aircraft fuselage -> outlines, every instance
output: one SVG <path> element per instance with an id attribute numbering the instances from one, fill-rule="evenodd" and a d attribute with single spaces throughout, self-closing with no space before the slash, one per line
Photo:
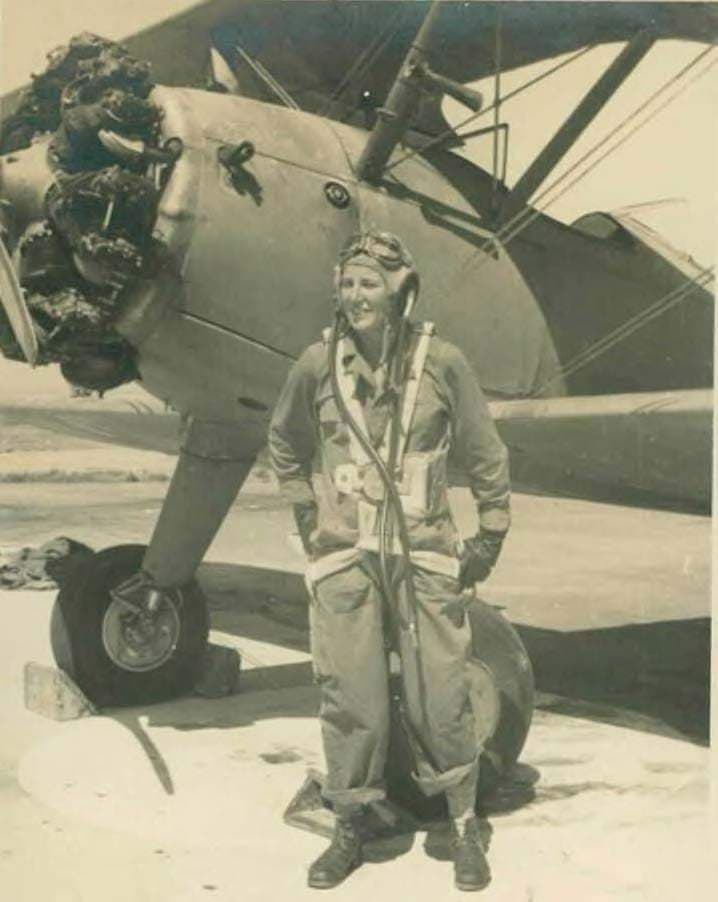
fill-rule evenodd
<path id="1" fill-rule="evenodd" d="M 417 260 L 423 282 L 417 315 L 436 322 L 440 333 L 460 344 L 473 361 L 488 392 L 505 397 L 529 395 L 539 381 L 555 369 L 557 362 L 541 311 L 516 265 L 502 252 L 482 269 L 481 281 L 457 278 L 460 267 L 490 235 L 476 208 L 433 167 L 418 158 L 402 168 L 400 176 L 377 188 L 358 182 L 351 168 L 366 138 L 362 132 L 313 116 L 230 96 L 180 89 L 158 89 L 155 93 L 165 111 L 164 134 L 183 138 L 184 152 L 163 194 L 156 229 L 168 244 L 177 270 L 129 294 L 118 327 L 139 349 L 139 368 L 147 388 L 180 408 L 226 418 L 270 407 L 290 364 L 332 319 L 333 266 L 342 243 L 365 224 L 373 223 L 401 234 Z M 251 160 L 232 174 L 220 161 L 222 151 L 248 141 L 256 150 Z"/>
<path id="2" fill-rule="evenodd" d="M 422 284 L 417 316 L 436 322 L 439 333 L 464 349 L 488 395 L 503 398 L 531 396 L 554 376 L 562 362 L 673 286 L 664 272 L 642 272 L 629 248 L 607 244 L 541 216 L 506 248 L 490 247 L 491 178 L 464 158 L 444 152 L 412 158 L 389 172 L 377 187 L 358 181 L 353 170 L 366 140 L 365 132 L 311 115 L 232 96 L 185 89 L 159 88 L 154 97 L 164 108 L 164 134 L 183 138 L 184 151 L 163 194 L 156 228 L 170 247 L 175 271 L 128 293 L 117 328 L 139 348 L 139 366 L 146 388 L 179 409 L 219 418 L 263 419 L 284 379 L 289 365 L 332 319 L 333 268 L 338 251 L 348 236 L 370 223 L 398 233 L 409 246 L 419 266 Z M 612 353 L 609 366 L 596 365 L 575 384 L 581 393 L 703 387 L 710 383 L 710 355 L 659 322 L 658 329 L 671 346 L 648 360 L 646 350 L 656 349 L 655 330 L 647 344 L 640 335 Z M 702 297 L 687 316 L 681 311 L 682 329 L 696 340 L 711 344 L 706 325 L 713 314 Z M 255 155 L 233 171 L 221 162 L 221 154 L 250 141 Z M 567 393 L 561 378 L 551 383 L 549 395 Z"/>
<path id="3" fill-rule="evenodd" d="M 630 242 L 604 240 L 539 215 L 506 247 L 491 243 L 492 179 L 466 159 L 442 150 L 414 156 L 388 171 L 376 187 L 356 179 L 356 164 L 366 143 L 366 132 L 324 118 L 234 96 L 181 88 L 156 88 L 152 97 L 163 109 L 163 137 L 180 137 L 185 147 L 163 191 L 155 231 L 169 247 L 171 265 L 154 278 L 125 289 L 115 328 L 134 345 L 144 388 L 179 410 L 202 418 L 240 420 L 261 430 L 292 360 L 318 338 L 333 315 L 333 265 L 346 237 L 371 224 L 399 233 L 418 262 L 422 283 L 416 316 L 436 322 L 439 333 L 460 346 L 473 365 L 488 396 L 503 399 L 548 395 L 653 391 L 706 387 L 711 384 L 712 304 L 703 288 L 668 315 L 658 319 L 565 382 L 559 373 L 561 365 L 683 281 L 685 276 L 655 255 L 638 254 Z M 42 215 L 42 199 L 49 176 L 40 144 L 3 159 L 3 191 L 26 218 Z M 226 162 L 248 141 L 254 155 L 234 166 Z"/>

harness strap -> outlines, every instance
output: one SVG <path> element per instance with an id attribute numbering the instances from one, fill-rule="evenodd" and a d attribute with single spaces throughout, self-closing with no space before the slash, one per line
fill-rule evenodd
<path id="1" fill-rule="evenodd" d="M 397 466 L 401 467 L 415 410 L 419 387 L 425 364 L 431 337 L 434 333 L 434 323 L 426 322 L 420 325 L 420 337 L 412 361 L 401 414 L 401 434 Z M 362 406 L 356 396 L 356 383 L 343 367 L 337 367 L 338 384 L 342 399 L 365 436 L 370 438 Z M 372 462 L 352 431 L 349 430 L 351 458 L 358 467 L 363 467 Z M 378 450 L 385 462 L 388 451 L 391 423 L 389 422 Z M 344 339 L 340 339 L 337 345 L 337 357 L 343 359 L 345 348 Z M 331 330 L 325 330 L 323 334 L 326 343 L 330 338 Z"/>
<path id="2" fill-rule="evenodd" d="M 342 397 L 352 416 L 359 426 L 364 434 L 369 435 L 362 407 L 355 396 L 355 388 L 348 373 L 346 373 L 343 367 L 337 366 L 337 379 Z M 349 432 L 351 460 L 359 467 L 365 466 L 371 461 L 351 429 Z M 340 339 L 337 344 L 336 353 L 339 360 L 343 359 L 345 346 L 344 339 Z M 332 328 L 325 328 L 322 334 L 325 345 L 329 346 L 331 342 Z"/>
<path id="3" fill-rule="evenodd" d="M 337 366 L 337 381 L 342 398 L 351 415 L 365 436 L 369 435 L 363 409 L 356 396 L 356 383 L 348 372 L 346 372 L 343 366 Z M 365 451 L 351 428 L 349 432 L 350 444 L 350 451 L 353 462 L 359 467 L 364 467 L 370 463 L 370 458 Z M 345 349 L 344 339 L 340 339 L 337 345 L 337 356 L 339 360 L 343 360 Z M 384 446 L 386 438 L 385 434 L 380 447 Z"/>
<path id="4" fill-rule="evenodd" d="M 376 503 L 367 499 L 362 492 L 366 489 L 365 481 L 374 471 L 372 460 L 353 431 L 349 429 L 349 447 L 354 475 L 343 474 L 350 492 L 359 475 L 362 489 L 357 500 L 357 510 L 359 539 L 356 547 L 378 551 L 377 523 L 378 511 Z M 417 400 L 419 387 L 425 364 L 430 340 L 434 332 L 434 324 L 427 322 L 419 326 L 420 337 L 411 362 L 401 413 L 399 445 L 396 463 L 397 472 L 401 471 Z M 342 366 L 337 365 L 336 370 L 338 391 L 344 404 L 366 439 L 370 439 L 363 408 L 356 396 L 356 381 Z M 387 463 L 389 452 L 392 422 L 390 417 L 381 442 L 377 450 L 383 461 Z M 343 361 L 346 344 L 342 338 L 337 343 L 337 364 Z M 397 536 L 393 534 L 391 553 L 399 554 L 402 550 Z M 329 344 L 331 339 L 331 329 L 323 332 L 325 343 Z M 337 468 L 333 478 L 338 486 L 337 479 L 343 466 Z"/>
<path id="5" fill-rule="evenodd" d="M 397 460 L 397 467 L 401 467 L 415 411 L 420 381 L 422 376 L 431 337 L 434 332 L 434 323 L 424 321 L 421 325 L 420 337 L 413 357 L 403 404 L 401 424 L 401 434 Z"/>

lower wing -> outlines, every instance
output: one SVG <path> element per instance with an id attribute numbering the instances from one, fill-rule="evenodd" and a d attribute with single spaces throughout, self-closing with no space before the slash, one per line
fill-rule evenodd
<path id="1" fill-rule="evenodd" d="M 655 506 L 666 505 L 707 512 L 710 508 L 712 467 L 713 393 L 709 388 L 681 391 L 492 402 L 490 406 L 498 428 L 511 453 L 512 479 L 516 488 L 585 498 Z"/>
<path id="2" fill-rule="evenodd" d="M 19 398 L 15 400 L 0 397 L 0 430 L 16 426 L 34 426 L 52 433 L 133 448 L 175 454 L 179 451 L 181 418 L 149 394 L 129 388 L 119 390 L 110 397 L 101 399 L 94 397 L 61 397 L 56 394 Z"/>
<path id="3" fill-rule="evenodd" d="M 711 498 L 713 391 L 708 389 L 682 391 L 491 402 L 490 408 L 511 455 L 512 480 L 516 489 L 649 506 L 669 506 L 708 512 Z M 128 387 L 105 399 L 43 396 L 13 400 L 0 399 L 0 426 L 31 425 L 55 433 L 140 449 L 178 453 L 181 419 L 153 397 Z M 453 483 L 462 484 L 458 473 Z"/>

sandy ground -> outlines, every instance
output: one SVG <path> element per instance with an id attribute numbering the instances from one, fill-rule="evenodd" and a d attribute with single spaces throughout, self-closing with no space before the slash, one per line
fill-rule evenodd
<path id="1" fill-rule="evenodd" d="M 311 684 L 300 557 L 287 540 L 292 518 L 260 477 L 236 501 L 199 574 L 210 600 L 214 641 L 239 648 L 244 667 L 240 694 L 216 701 L 191 698 L 59 724 L 24 710 L 22 668 L 30 660 L 49 663 L 48 624 L 53 592 L 0 592 L 5 628 L 0 639 L 0 881 L 3 897 L 23 902 L 232 899 L 271 900 L 315 896 L 304 887 L 306 865 L 325 845 L 321 837 L 283 825 L 282 814 L 310 766 L 321 766 L 315 687 Z M 517 625 L 532 658 L 540 691 L 533 728 L 513 778 L 489 804 L 490 858 L 495 879 L 481 898 L 514 902 L 568 899 L 673 902 L 680 898 L 711 899 L 708 818 L 707 682 L 708 678 L 710 525 L 706 518 L 518 495 L 514 528 L 499 567 L 483 594 Z M 98 548 L 126 541 L 148 541 L 166 486 L 159 482 L 79 484 L 0 484 L 0 547 L 8 549 L 66 534 Z M 331 895 L 336 899 L 454 898 L 444 825 L 439 823 L 427 831 L 371 845 L 368 863 Z M 471 506 L 463 492 L 453 498 L 462 527 L 473 529 Z"/>

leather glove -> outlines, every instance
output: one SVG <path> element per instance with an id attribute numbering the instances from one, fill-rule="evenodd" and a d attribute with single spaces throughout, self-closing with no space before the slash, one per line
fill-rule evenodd
<path id="1" fill-rule="evenodd" d="M 466 539 L 464 545 L 464 551 L 462 555 L 459 576 L 459 581 L 462 588 L 470 586 L 477 582 L 481 582 L 487 579 L 497 561 L 506 533 L 492 531 L 485 529 L 481 529 L 476 536 Z"/>
<path id="2" fill-rule="evenodd" d="M 316 502 L 312 501 L 305 502 L 294 504 L 293 508 L 295 521 L 303 547 L 306 553 L 310 555 L 312 551 L 311 540 L 311 535 L 317 526 L 318 518 L 318 510 Z"/>

